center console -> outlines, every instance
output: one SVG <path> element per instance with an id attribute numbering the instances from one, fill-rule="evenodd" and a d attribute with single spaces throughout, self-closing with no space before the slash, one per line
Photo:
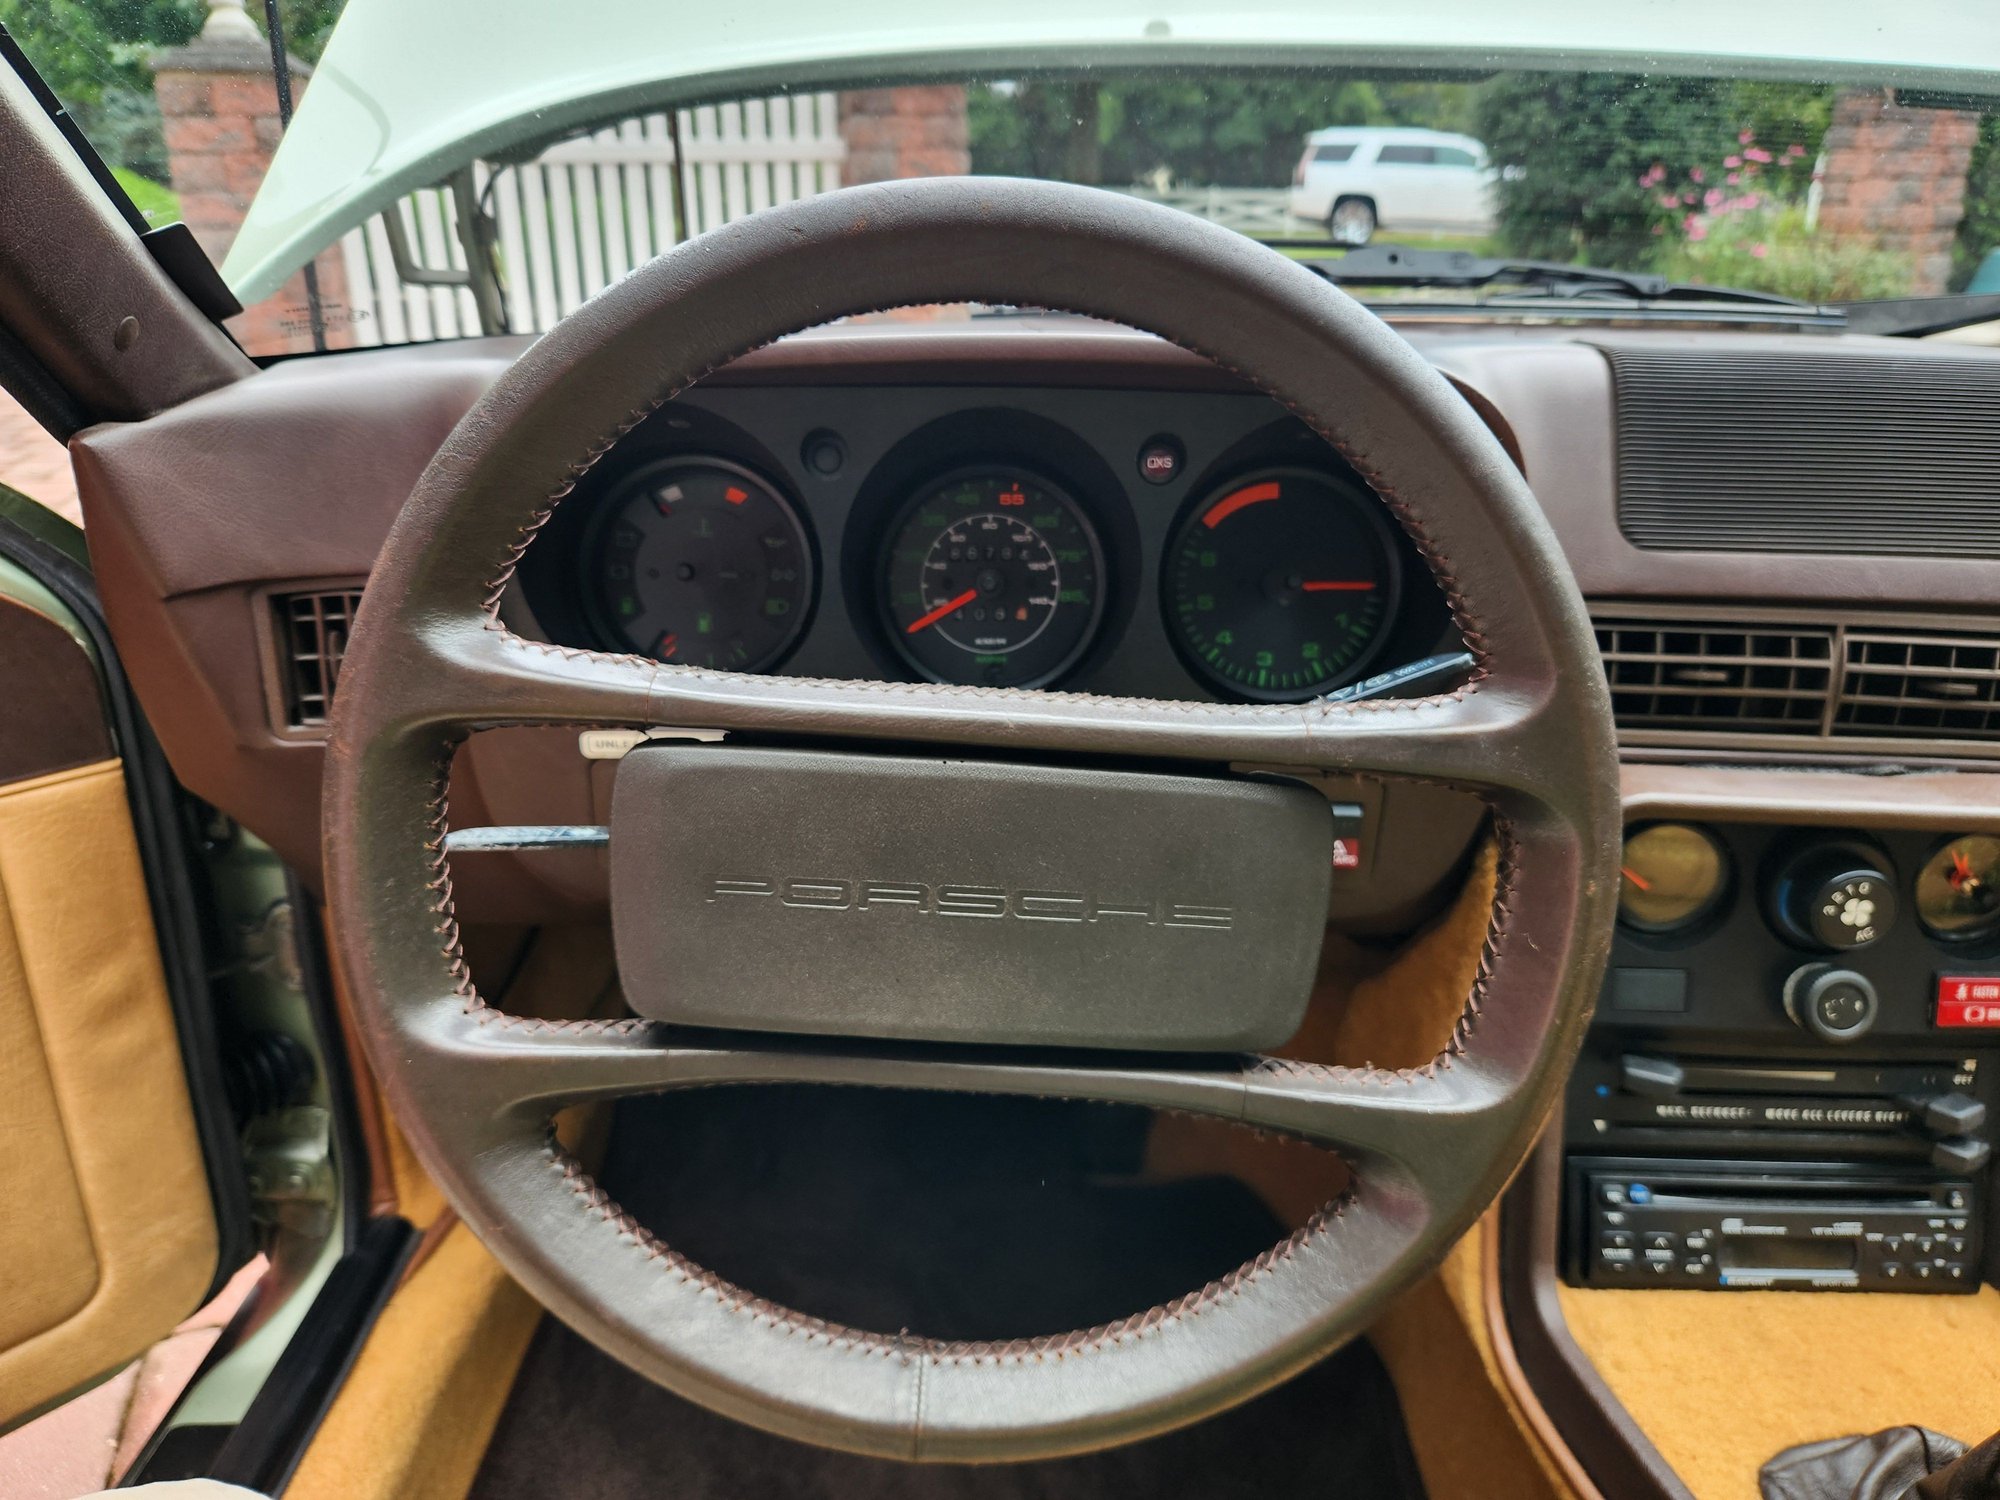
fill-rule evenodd
<path id="1" fill-rule="evenodd" d="M 1989 1124 L 2000 1115 L 2000 836 L 1933 831 L 1800 828 L 1753 823 L 1657 821 L 1627 827 L 1619 923 L 1603 993 L 1567 1098 L 1564 1124 L 1562 1272 L 1572 1285 L 1969 1293 L 1987 1278 Z"/>

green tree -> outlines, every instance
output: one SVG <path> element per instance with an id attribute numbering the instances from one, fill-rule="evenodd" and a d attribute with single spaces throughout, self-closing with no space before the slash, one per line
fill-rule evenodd
<path id="1" fill-rule="evenodd" d="M 1115 185 L 1144 181 L 1162 169 L 1178 181 L 1208 185 L 1277 186 L 1287 181 L 1309 131 L 1335 124 L 1397 123 L 1397 115 L 1374 83 L 1331 75 L 1247 76 L 1185 73 L 1165 76 L 1043 77 L 971 85 L 968 111 L 974 171 Z M 1433 87 L 1469 92 L 1465 85 L 1429 85 Z"/>
<path id="2" fill-rule="evenodd" d="M 1479 132 L 1493 160 L 1504 168 L 1498 192 L 1498 239 L 1509 252 L 1526 256 L 1591 261 L 1632 268 L 1652 263 L 1677 210 L 1663 206 L 1659 189 L 1641 180 L 1659 166 L 1672 185 L 1713 167 L 1728 136 L 1724 90 L 1709 80 L 1655 80 L 1641 75 L 1522 74 L 1496 76 L 1481 90 L 1477 114 Z"/>
<path id="3" fill-rule="evenodd" d="M 207 14 L 205 0 L 0 0 L 0 19 L 106 161 L 160 183 L 167 182 L 168 167 L 159 113 L 152 89 L 151 55 L 157 50 L 186 44 L 198 34 Z M 280 13 L 290 53 L 309 62 L 317 59 L 345 0 L 280 0 Z M 262 26 L 265 6 L 252 0 L 248 12 Z"/>
<path id="4" fill-rule="evenodd" d="M 1498 239 L 1509 253 L 1635 268 L 1660 264 L 1682 240 L 1684 225 L 1705 191 L 1736 191 L 1727 176 L 1746 136 L 1775 159 L 1760 169 L 1755 189 L 1785 197 L 1802 193 L 1830 116 L 1831 89 L 1813 85 L 1665 78 L 1633 74 L 1500 74 L 1480 88 L 1476 111 L 1477 130 L 1495 162 L 1506 168 L 1498 190 Z"/>
<path id="5" fill-rule="evenodd" d="M 1962 291 L 1988 254 L 2000 247 L 2000 108 L 1983 114 L 1967 175 L 1963 215 L 1954 240 L 1952 288 Z"/>

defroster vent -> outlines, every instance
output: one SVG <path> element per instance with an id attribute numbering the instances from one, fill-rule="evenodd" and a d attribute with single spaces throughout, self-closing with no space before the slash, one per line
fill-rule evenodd
<path id="1" fill-rule="evenodd" d="M 1798 340 L 1741 348 L 1604 343 L 1615 385 L 1618 519 L 1627 538 L 1641 549 L 2000 558 L 2000 352 L 1963 347 L 1921 346 L 1902 351 Z"/>
<path id="2" fill-rule="evenodd" d="M 286 727 L 298 730 L 323 730 L 327 724 L 332 698 L 351 625 L 362 595 L 359 587 L 276 596 L 279 691 Z"/>

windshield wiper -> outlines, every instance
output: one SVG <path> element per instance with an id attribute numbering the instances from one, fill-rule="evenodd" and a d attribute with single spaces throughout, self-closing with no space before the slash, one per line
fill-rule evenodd
<path id="1" fill-rule="evenodd" d="M 1390 244 L 1372 244 L 1350 250 L 1338 259 L 1308 260 L 1300 263 L 1328 280 L 1341 285 L 1482 288 L 1498 285 L 1530 287 L 1550 297 L 1586 297 L 1610 294 L 1647 301 L 1720 302 L 1753 304 L 1816 312 L 1819 305 L 1784 296 L 1742 289 L 1675 282 L 1658 275 L 1538 260 L 1483 257 L 1464 251 L 1431 249 Z"/>
<path id="2" fill-rule="evenodd" d="M 1850 332 L 1888 336 L 1919 337 L 1963 327 L 2000 320 L 2000 293 L 1973 293 L 1842 303 Z"/>

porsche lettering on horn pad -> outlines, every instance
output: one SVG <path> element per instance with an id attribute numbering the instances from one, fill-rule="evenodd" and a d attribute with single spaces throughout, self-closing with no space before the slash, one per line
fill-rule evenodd
<path id="1" fill-rule="evenodd" d="M 889 1039 L 1181 1050 L 1267 1049 L 1298 1030 L 1313 981 L 1327 909 L 1332 827 L 1324 799 L 1303 786 L 1215 777 L 692 744 L 635 749 L 620 765 L 612 814 L 612 895 L 617 958 L 627 998 L 639 1015 L 686 1025 Z"/>

